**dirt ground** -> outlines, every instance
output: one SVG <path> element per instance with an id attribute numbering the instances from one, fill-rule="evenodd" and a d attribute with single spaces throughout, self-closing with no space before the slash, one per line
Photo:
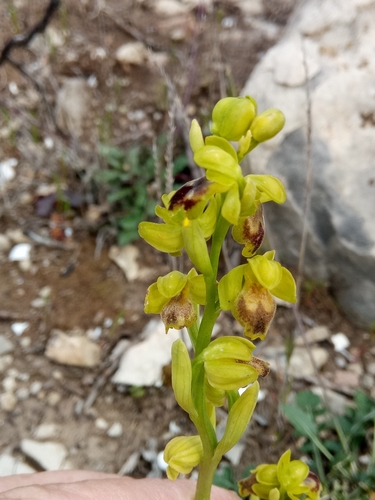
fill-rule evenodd
<path id="1" fill-rule="evenodd" d="M 139 241 L 135 243 L 142 256 L 141 265 L 154 268 L 155 276 L 129 282 L 107 253 L 115 237 L 102 218 L 92 220 L 87 215 L 89 205 L 101 206 L 105 201 L 105 193 L 92 191 L 92 176 L 102 165 L 97 149 L 99 141 L 122 148 L 144 141 L 150 145 L 153 137 L 168 129 L 171 94 L 165 75 L 169 78 L 189 118 L 196 117 L 205 125 L 214 102 L 222 95 L 239 92 L 259 58 L 280 36 L 294 2 L 263 0 L 261 13 L 245 15 L 240 2 L 232 1 L 207 2 L 211 7 L 199 6 L 181 14 L 169 16 L 154 12 L 153 1 L 109 0 L 87 1 L 65 0 L 44 34 L 36 37 L 28 47 L 14 50 L 11 57 L 24 65 L 32 81 L 6 62 L 0 67 L 0 159 L 17 158 L 16 176 L 0 187 L 0 234 L 9 237 L 13 245 L 25 241 L 33 244 L 29 264 L 8 261 L 8 251 L 0 252 L 0 333 L 13 343 L 14 349 L 1 364 L 2 378 L 14 378 L 17 402 L 11 410 L 0 409 L 0 450 L 29 463 L 39 471 L 40 466 L 25 456 L 20 447 L 21 439 L 32 439 L 40 424 L 55 424 L 55 432 L 49 439 L 65 444 L 71 466 L 118 473 L 130 457 L 134 456 L 134 466 L 127 469 L 135 478 L 156 473 L 149 455 L 161 451 L 170 437 L 170 423 L 174 422 L 185 434 L 194 430 L 184 412 L 177 407 L 167 376 L 165 385 L 136 393 L 126 386 L 115 386 L 109 381 L 113 370 L 108 357 L 119 340 L 125 338 L 135 342 L 150 318 L 142 312 L 145 289 L 161 273 L 169 272 L 169 261 Z M 257 407 L 258 418 L 247 434 L 239 471 L 249 463 L 275 460 L 286 446 L 294 446 L 291 431 L 278 413 L 278 401 L 288 382 L 280 373 L 273 373 L 261 385 L 268 395 Z M 365 366 L 372 361 L 371 347 L 375 344 L 369 333 L 355 327 L 339 312 L 324 285 L 306 283 L 301 307 L 307 326 L 324 325 L 333 333 L 344 332 L 351 342 L 351 353 L 358 365 Z M 101 349 L 101 363 L 95 368 L 81 368 L 56 364 L 43 354 L 52 329 L 82 333 L 97 327 L 103 328 L 97 341 Z M 48 1 L 7 0 L 0 3 L 0 47 L 17 32 L 26 32 L 43 16 Z M 72 189 L 81 200 L 60 223 L 71 230 L 68 237 L 53 239 L 51 212 L 44 218 L 37 214 L 35 201 L 61 187 Z M 79 77 L 90 81 L 84 118 L 77 127 L 57 118 L 58 92 L 66 79 Z M 142 40 L 156 55 L 158 67 L 146 60 L 141 64 L 122 66 L 114 57 L 121 44 Z M 296 328 L 292 310 L 281 307 L 272 327 L 268 345 L 283 345 Z M 104 419 L 108 426 L 119 421 L 124 429 L 121 435 L 110 438 L 98 419 Z M 43 308 L 31 306 L 44 287 L 50 287 L 50 297 Z M 330 358 L 325 370 L 328 379 L 333 378 L 335 369 L 333 347 L 325 342 Z M 14 321 L 27 321 L 30 327 L 18 337 L 10 330 Z M 228 316 L 222 316 L 222 329 L 237 329 Z M 41 388 L 34 395 L 30 391 L 32 382 L 41 382 Z M 308 383 L 295 380 L 293 389 L 298 390 Z M 92 405 L 84 405 L 94 393 Z"/>

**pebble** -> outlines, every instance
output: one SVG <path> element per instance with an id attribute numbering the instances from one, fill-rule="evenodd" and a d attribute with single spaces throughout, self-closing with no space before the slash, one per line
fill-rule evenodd
<path id="1" fill-rule="evenodd" d="M 4 335 L 0 335 L 0 356 L 7 354 L 13 351 L 14 350 L 14 346 L 12 342 L 5 337 Z"/>
<path id="2" fill-rule="evenodd" d="M 39 309 L 45 307 L 46 303 L 46 302 L 43 298 L 39 297 L 31 301 L 31 307 L 36 308 L 34 309 Z"/>
<path id="3" fill-rule="evenodd" d="M 373 388 L 374 386 L 375 381 L 373 376 L 369 374 L 364 374 L 361 380 L 361 384 L 365 389 L 369 390 Z"/>
<path id="4" fill-rule="evenodd" d="M 30 394 L 29 389 L 25 387 L 21 387 L 23 388 L 19 388 L 16 392 L 16 396 L 18 400 L 25 400 L 29 398 Z"/>
<path id="5" fill-rule="evenodd" d="M 339 352 L 343 351 L 349 347 L 350 346 L 350 342 L 348 338 L 345 334 L 341 333 L 337 333 L 337 334 L 332 335 L 331 340 L 334 346 L 335 351 Z"/>
<path id="6" fill-rule="evenodd" d="M 8 376 L 3 379 L 2 384 L 5 391 L 9 393 L 14 391 L 16 388 L 17 384 L 15 378 L 10 376 Z"/>
<path id="7" fill-rule="evenodd" d="M 31 343 L 31 338 L 27 336 L 20 338 L 20 343 L 21 347 L 26 348 L 30 347 Z"/>
<path id="8" fill-rule="evenodd" d="M 141 254 L 138 248 L 133 245 L 128 245 L 121 247 L 115 245 L 110 247 L 109 254 L 109 258 L 115 262 L 123 271 L 128 281 L 134 281 L 138 279 L 147 279 L 153 271 L 143 265 L 140 265 L 139 262 L 141 259 Z"/>
<path id="9" fill-rule="evenodd" d="M 17 459 L 7 453 L 5 453 L 0 455 L 0 477 L 3 477 L 18 474 L 32 473 L 36 472 L 35 470 L 25 463 L 24 463 L 17 458 Z"/>
<path id="10" fill-rule="evenodd" d="M 46 357 L 59 363 L 76 366 L 87 367 L 95 367 L 100 361 L 100 357 L 101 351 L 99 346 L 84 336 L 70 336 L 59 330 L 53 330 L 50 340 L 48 341 L 45 353 Z"/>
<path id="11" fill-rule="evenodd" d="M 337 386 L 341 387 L 345 387 L 356 388 L 359 386 L 359 374 L 352 371 L 346 370 L 337 370 L 334 375 L 334 382 Z"/>
<path id="12" fill-rule="evenodd" d="M 295 345 L 298 346 L 304 345 L 304 339 L 309 344 L 321 342 L 326 340 L 330 338 L 330 333 L 329 329 L 325 326 L 318 326 L 310 329 L 305 332 L 304 337 L 300 336 L 295 339 Z"/>
<path id="13" fill-rule="evenodd" d="M 156 459 L 157 465 L 161 471 L 166 471 L 167 467 L 168 467 L 168 463 L 165 462 L 164 457 L 164 451 L 160 451 L 162 452 L 159 452 Z"/>
<path id="14" fill-rule="evenodd" d="M 8 256 L 9 261 L 13 262 L 30 261 L 31 244 L 27 243 L 19 243 L 12 248 Z"/>
<path id="15" fill-rule="evenodd" d="M 107 429 L 109 424 L 108 423 L 105 419 L 101 418 L 97 418 L 95 421 L 95 427 L 101 430 L 105 430 Z"/>
<path id="16" fill-rule="evenodd" d="M 366 369 L 367 373 L 368 373 L 375 376 L 375 362 L 372 362 L 367 364 Z"/>
<path id="17" fill-rule="evenodd" d="M 9 412 L 13 411 L 16 406 L 17 402 L 17 400 L 14 394 L 12 393 L 4 393 L 0 395 L 0 404 L 3 410 Z"/>
<path id="18" fill-rule="evenodd" d="M 55 406 L 60 402 L 62 398 L 60 394 L 54 391 L 53 391 L 49 393 L 47 397 L 47 403 L 51 406 Z"/>
<path id="19" fill-rule="evenodd" d="M 29 326 L 29 323 L 27 322 L 16 322 L 11 325 L 11 329 L 15 335 L 20 336 L 24 333 Z"/>
<path id="20" fill-rule="evenodd" d="M 68 453 L 67 449 L 62 444 L 55 442 L 48 442 L 40 443 L 40 442 L 28 439 L 23 439 L 21 442 L 21 451 L 27 456 L 38 463 L 43 469 L 49 471 L 53 470 L 66 469 L 66 460 Z"/>
<path id="21" fill-rule="evenodd" d="M 325 365 L 328 360 L 329 356 L 327 350 L 319 347 L 311 347 L 309 352 L 305 349 L 300 347 L 296 347 L 293 351 L 289 364 L 288 369 L 288 374 L 296 378 L 302 378 L 308 376 L 315 376 L 315 369 L 313 364 L 312 364 L 310 356 L 312 356 L 318 369 Z"/>
<path id="22" fill-rule="evenodd" d="M 34 438 L 39 440 L 55 438 L 59 436 L 60 432 L 60 427 L 57 425 L 53 423 L 48 424 L 46 423 L 47 424 L 42 424 L 37 427 L 34 432 L 33 435 Z"/>
<path id="23" fill-rule="evenodd" d="M 115 56 L 116 60 L 126 69 L 131 65 L 143 65 L 148 57 L 148 52 L 146 46 L 141 42 L 133 42 L 121 45 L 117 50 Z"/>
<path id="24" fill-rule="evenodd" d="M 336 356 L 338 357 L 335 357 L 335 363 L 338 368 L 342 369 L 346 367 L 347 365 L 347 360 L 344 358 L 340 356 Z"/>
<path id="25" fill-rule="evenodd" d="M 35 381 L 30 384 L 30 388 L 29 388 L 31 396 L 32 395 L 36 395 L 41 391 L 43 386 L 42 382 L 38 381 Z"/>
<path id="26" fill-rule="evenodd" d="M 123 429 L 122 425 L 118 422 L 116 422 L 112 424 L 112 426 L 108 429 L 107 434 L 108 436 L 114 438 L 120 437 L 123 433 Z"/>
<path id="27" fill-rule="evenodd" d="M 2 356 L 0 356 L 0 372 L 2 372 L 7 368 L 13 363 L 13 356 L 9 354 Z"/>
<path id="28" fill-rule="evenodd" d="M 0 252 L 5 252 L 9 251 L 10 247 L 11 247 L 11 243 L 9 239 L 6 235 L 2 234 L 0 234 Z"/>

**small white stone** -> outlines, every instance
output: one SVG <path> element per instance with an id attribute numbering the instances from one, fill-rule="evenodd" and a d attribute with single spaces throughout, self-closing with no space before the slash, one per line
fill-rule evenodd
<path id="1" fill-rule="evenodd" d="M 16 396 L 18 400 L 24 400 L 28 399 L 30 395 L 29 390 L 25 387 L 21 387 L 23 388 L 19 388 L 16 392 Z"/>
<path id="2" fill-rule="evenodd" d="M 113 438 L 120 437 L 123 433 L 123 429 L 122 425 L 118 422 L 116 422 L 112 424 L 112 426 L 108 429 L 107 434 L 108 436 Z"/>
<path id="3" fill-rule="evenodd" d="M 148 56 L 148 52 L 146 46 L 141 42 L 132 42 L 120 46 L 117 50 L 115 56 L 116 60 L 121 64 L 126 67 L 130 65 L 142 65 L 146 60 Z"/>
<path id="4" fill-rule="evenodd" d="M 95 366 L 99 363 L 101 351 L 99 346 L 84 336 L 74 335 L 70 336 L 59 330 L 53 330 L 52 335 L 47 344 L 45 355 L 49 358 L 59 363 L 64 364 L 85 367 L 91 367 Z"/>
<path id="5" fill-rule="evenodd" d="M 34 432 L 33 435 L 34 438 L 39 440 L 55 438 L 59 436 L 60 432 L 60 427 L 57 425 L 53 423 L 48 423 L 50 424 L 45 423 L 47 424 L 42 424 L 37 427 Z"/>
<path id="6" fill-rule="evenodd" d="M 7 354 L 13 351 L 14 350 L 14 346 L 12 342 L 5 337 L 4 335 L 0 335 L 0 356 Z"/>
<path id="7" fill-rule="evenodd" d="M 53 391 L 49 393 L 47 397 L 47 401 L 50 406 L 56 406 L 61 400 L 61 395 L 58 393 L 54 391 Z"/>
<path id="8" fill-rule="evenodd" d="M 0 455 L 0 477 L 3 477 L 13 475 L 29 473 L 35 473 L 36 471 L 28 465 L 8 454 L 4 453 L 5 454 Z"/>
<path id="9" fill-rule="evenodd" d="M 62 380 L 63 378 L 63 373 L 59 370 L 54 370 L 52 373 L 52 377 L 56 380 Z"/>
<path id="10" fill-rule="evenodd" d="M 26 336 L 20 339 L 20 343 L 21 347 L 26 348 L 28 348 L 31 344 L 31 338 Z"/>
<path id="11" fill-rule="evenodd" d="M 52 290 L 53 289 L 49 286 L 44 286 L 44 287 L 40 289 L 39 293 L 39 297 L 40 297 L 46 300 L 50 299 Z"/>
<path id="12" fill-rule="evenodd" d="M 30 374 L 28 373 L 23 372 L 19 372 L 17 376 L 18 380 L 26 382 L 30 379 Z"/>
<path id="13" fill-rule="evenodd" d="M 94 340 L 95 340 L 99 339 L 102 333 L 102 328 L 98 326 L 93 329 L 89 329 L 86 333 L 89 339 Z"/>
<path id="14" fill-rule="evenodd" d="M 109 424 L 108 423 L 105 419 L 101 418 L 97 418 L 95 421 L 95 427 L 101 430 L 105 430 L 107 429 Z"/>
<path id="15" fill-rule="evenodd" d="M 10 393 L 4 393 L 0 395 L 0 404 L 3 410 L 8 412 L 13 411 L 17 403 L 17 400 L 14 394 Z"/>
<path id="16" fill-rule="evenodd" d="M 10 393 L 15 391 L 17 385 L 16 381 L 14 377 L 8 376 L 3 379 L 2 384 L 5 391 L 5 392 Z"/>
<path id="17" fill-rule="evenodd" d="M 38 308 L 36 309 L 42 308 L 46 306 L 46 302 L 43 298 L 39 297 L 35 299 L 31 302 L 31 306 L 34 308 Z"/>
<path id="18" fill-rule="evenodd" d="M 158 468 L 163 471 L 167 471 L 166 470 L 168 466 L 168 463 L 165 462 L 164 457 L 164 451 L 162 451 L 158 453 L 156 461 Z"/>
<path id="19" fill-rule="evenodd" d="M 54 142 L 52 138 L 51 137 L 48 137 L 44 138 L 44 146 L 47 148 L 45 149 L 51 150 L 54 146 Z"/>
<path id="20" fill-rule="evenodd" d="M 8 259 L 13 262 L 27 261 L 30 260 L 31 244 L 27 243 L 19 243 L 12 248 L 9 254 Z"/>
<path id="21" fill-rule="evenodd" d="M 65 447 L 61 443 L 51 442 L 42 443 L 29 439 L 23 439 L 21 442 L 21 448 L 22 452 L 35 461 L 45 470 L 57 470 L 65 468 L 65 464 L 68 453 Z"/>
<path id="22" fill-rule="evenodd" d="M 0 163 L 0 186 L 5 184 L 9 181 L 15 178 L 16 174 L 14 167 L 16 167 L 18 163 L 18 160 L 14 158 L 10 158 L 12 159 L 5 160 L 1 162 Z"/>
<path id="23" fill-rule="evenodd" d="M 341 333 L 337 333 L 337 334 L 332 335 L 331 340 L 334 346 L 335 351 L 339 352 L 343 351 L 349 347 L 350 346 L 350 342 L 348 338 L 345 334 Z"/>
<path id="24" fill-rule="evenodd" d="M 9 354 L 5 355 L 0 357 L 0 372 L 3 372 L 8 366 L 12 364 L 13 360 L 13 356 Z"/>
<path id="25" fill-rule="evenodd" d="M 41 390 L 43 386 L 42 382 L 38 381 L 35 381 L 30 384 L 30 394 L 35 395 L 37 395 Z"/>
<path id="26" fill-rule="evenodd" d="M 104 328 L 110 328 L 112 326 L 113 322 L 112 318 L 105 318 L 103 324 Z"/>
<path id="27" fill-rule="evenodd" d="M 0 234 L 0 252 L 6 252 L 10 249 L 11 245 L 11 243 L 9 239 L 6 235 L 2 234 Z"/>
<path id="28" fill-rule="evenodd" d="M 15 335 L 20 336 L 22 335 L 29 326 L 29 323 L 27 322 L 16 322 L 11 325 L 11 329 Z"/>
<path id="29" fill-rule="evenodd" d="M 17 95 L 19 94 L 19 90 L 18 86 L 16 82 L 10 82 L 9 85 L 9 90 L 12 95 Z"/>

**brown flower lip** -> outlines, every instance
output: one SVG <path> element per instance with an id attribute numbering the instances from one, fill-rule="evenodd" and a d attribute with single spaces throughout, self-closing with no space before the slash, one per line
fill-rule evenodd
<path id="1" fill-rule="evenodd" d="M 204 196 L 207 192 L 211 183 L 204 176 L 188 182 L 181 187 L 175 192 L 170 201 L 169 206 L 169 210 L 174 210 L 175 208 L 182 207 L 186 210 L 188 210 L 192 208 L 203 199 Z"/>

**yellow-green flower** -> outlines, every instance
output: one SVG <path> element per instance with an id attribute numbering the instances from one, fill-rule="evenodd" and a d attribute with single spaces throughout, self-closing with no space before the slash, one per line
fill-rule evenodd
<path id="1" fill-rule="evenodd" d="M 279 263 L 273 260 L 275 251 L 267 252 L 263 256 L 258 255 L 248 260 L 248 263 L 235 268 L 222 278 L 219 283 L 219 295 L 220 305 L 223 310 L 231 310 L 234 317 L 244 328 L 244 335 L 253 340 L 257 338 L 264 340 L 276 309 L 276 305 L 273 296 L 291 302 L 296 302 L 296 287 L 294 279 L 290 272 Z"/>
<path id="2" fill-rule="evenodd" d="M 278 464 L 263 464 L 254 469 L 251 476 L 239 482 L 239 492 L 241 496 L 256 495 L 263 500 L 300 500 L 301 496 L 313 500 L 319 500 L 320 496 L 320 483 L 316 475 L 309 472 L 309 467 L 303 462 L 299 460 L 295 460 L 291 461 L 291 451 L 287 450 L 281 457 Z"/>
<path id="3" fill-rule="evenodd" d="M 255 100 L 249 96 L 244 97 L 227 97 L 220 100 L 215 106 L 212 113 L 212 122 L 211 129 L 214 134 L 222 137 L 230 141 L 238 141 L 248 130 L 252 122 L 256 115 L 257 108 Z"/>
<path id="4" fill-rule="evenodd" d="M 144 309 L 146 313 L 160 314 L 167 331 L 171 328 L 180 329 L 193 326 L 197 319 L 196 304 L 205 304 L 206 298 L 206 289 L 204 279 L 202 275 L 198 275 L 194 268 L 186 275 L 177 271 L 172 271 L 163 277 L 159 277 L 156 283 L 153 283 L 148 289 L 146 295 Z"/>
<path id="5" fill-rule="evenodd" d="M 268 363 L 262 361 L 257 358 L 253 358 L 252 352 L 256 348 L 251 342 L 243 338 L 229 336 L 225 336 L 212 341 L 207 348 L 203 351 L 201 356 L 203 359 L 205 372 L 208 382 L 213 388 L 224 391 L 231 390 L 237 390 L 248 385 L 256 380 L 259 375 L 264 376 L 269 372 Z"/>
<path id="6" fill-rule="evenodd" d="M 203 455 L 203 449 L 201 440 L 199 436 L 180 436 L 172 439 L 167 445 L 164 452 L 164 459 L 168 466 L 166 471 L 167 477 L 171 480 L 176 480 L 179 474 L 187 474 L 191 472 L 193 468 L 199 464 Z"/>

